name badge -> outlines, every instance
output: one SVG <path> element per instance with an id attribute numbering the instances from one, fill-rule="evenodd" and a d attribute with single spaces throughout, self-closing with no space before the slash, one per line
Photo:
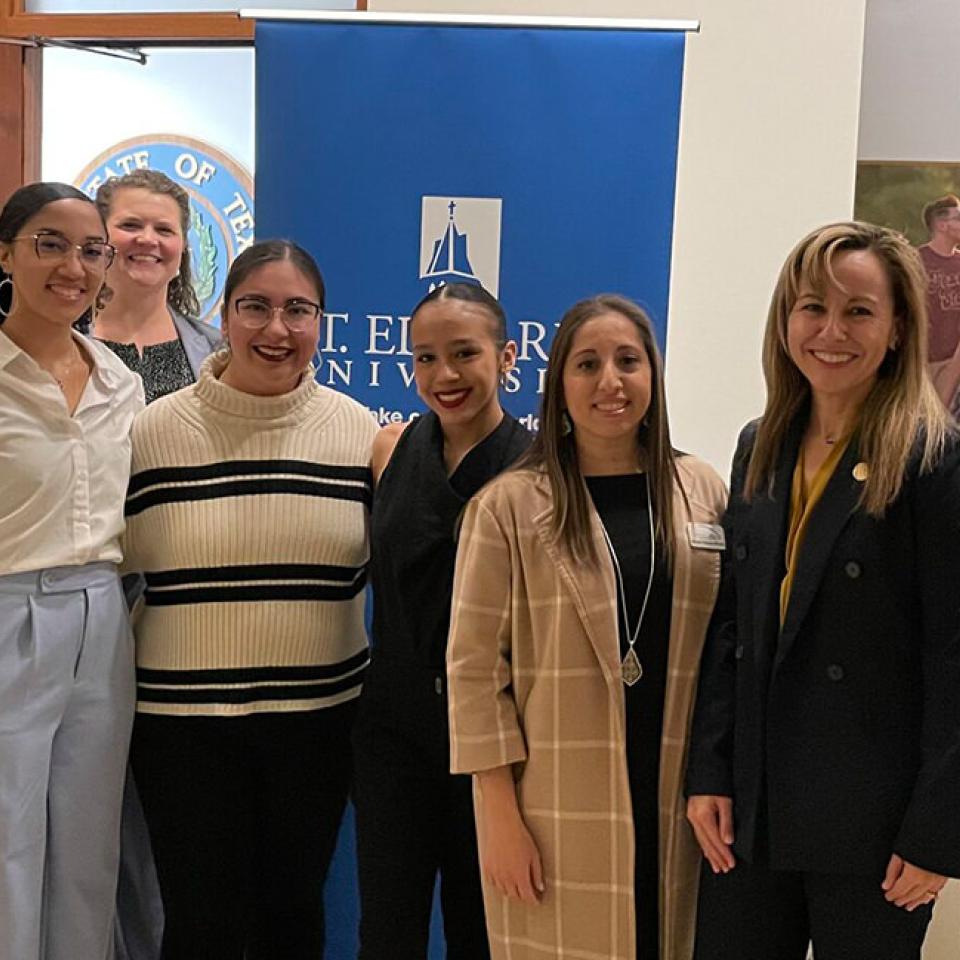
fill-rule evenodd
<path id="1" fill-rule="evenodd" d="M 689 543 L 694 548 L 716 551 L 722 551 L 725 547 L 725 535 L 723 527 L 719 524 L 715 524 L 699 522 L 689 522 L 687 526 Z"/>

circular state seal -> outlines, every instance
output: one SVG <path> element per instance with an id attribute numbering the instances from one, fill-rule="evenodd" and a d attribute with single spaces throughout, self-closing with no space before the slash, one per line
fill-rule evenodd
<path id="1" fill-rule="evenodd" d="M 222 151 L 200 140 L 178 135 L 154 134 L 124 140 L 101 153 L 75 178 L 75 185 L 93 198 L 101 184 L 110 178 L 147 168 L 163 172 L 187 191 L 191 200 L 191 221 L 188 239 L 192 262 L 195 289 L 201 305 L 201 319 L 219 326 L 219 311 L 225 280 L 230 264 L 237 254 L 253 243 L 255 226 L 252 176 L 244 167 Z"/>

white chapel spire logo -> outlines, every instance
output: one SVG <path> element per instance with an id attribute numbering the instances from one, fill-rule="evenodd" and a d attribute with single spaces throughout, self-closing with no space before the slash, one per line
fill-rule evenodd
<path id="1" fill-rule="evenodd" d="M 428 282 L 430 291 L 446 283 L 461 282 L 480 284 L 493 295 L 498 296 L 502 199 L 496 198 L 483 198 L 423 196 L 422 201 L 420 279 Z"/>
<path id="2" fill-rule="evenodd" d="M 436 240 L 429 268 L 422 278 L 430 280 L 430 290 L 446 282 L 480 282 L 474 273 L 469 261 L 467 245 L 468 238 L 457 229 L 455 218 L 455 211 L 457 204 L 453 199 L 448 203 L 449 219 L 446 229 L 440 239 Z"/>

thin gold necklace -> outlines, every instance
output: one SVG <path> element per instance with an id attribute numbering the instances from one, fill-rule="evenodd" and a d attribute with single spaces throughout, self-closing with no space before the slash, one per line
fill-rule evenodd
<path id="1" fill-rule="evenodd" d="M 78 362 L 78 358 L 75 352 L 71 359 L 65 364 L 60 376 L 51 371 L 51 375 L 58 385 L 62 392 L 66 393 L 65 381 L 72 371 L 76 366 Z"/>

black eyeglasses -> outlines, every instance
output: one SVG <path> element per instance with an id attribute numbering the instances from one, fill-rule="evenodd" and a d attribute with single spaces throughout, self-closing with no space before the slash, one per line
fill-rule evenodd
<path id="1" fill-rule="evenodd" d="M 80 251 L 80 260 L 84 267 L 93 272 L 104 272 L 113 262 L 116 251 L 110 243 L 104 241 L 90 240 L 74 244 L 59 234 L 47 233 L 30 234 L 13 237 L 13 241 L 24 240 L 33 240 L 37 258 L 46 261 L 57 261 L 66 259 L 73 248 Z"/>
<path id="2" fill-rule="evenodd" d="M 291 299 L 278 307 L 258 297 L 248 296 L 239 298 L 235 301 L 234 305 L 238 318 L 244 327 L 251 329 L 261 329 L 270 322 L 275 313 L 279 312 L 283 323 L 292 332 L 303 332 L 316 320 L 320 312 L 320 304 L 304 299 Z"/>

